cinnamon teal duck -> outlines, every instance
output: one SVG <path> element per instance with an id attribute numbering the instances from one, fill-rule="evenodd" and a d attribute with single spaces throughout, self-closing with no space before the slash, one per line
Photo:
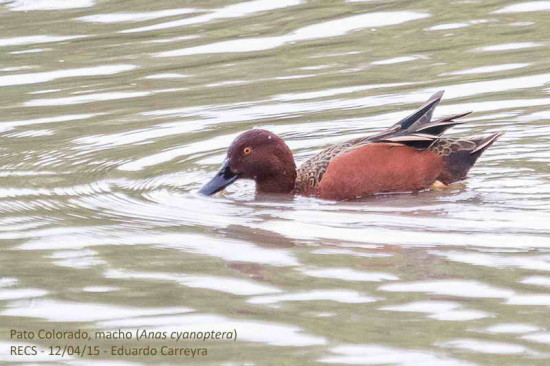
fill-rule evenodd
<path id="1" fill-rule="evenodd" d="M 447 129 L 464 122 L 455 120 L 472 112 L 454 115 L 431 121 L 433 113 L 443 94 L 440 90 L 415 112 L 379 134 L 349 140 L 326 148 L 305 162 L 297 169 L 292 152 L 283 140 L 272 132 L 260 129 L 253 129 L 240 134 L 228 148 L 227 157 L 218 173 L 198 191 L 202 195 L 214 195 L 238 179 L 251 179 L 256 181 L 256 193 L 275 193 L 311 196 L 332 200 L 348 200 L 378 193 L 422 191 L 435 185 L 441 186 L 465 179 L 468 172 L 483 152 L 499 138 L 502 133 L 466 138 L 451 138 L 442 136 Z"/>

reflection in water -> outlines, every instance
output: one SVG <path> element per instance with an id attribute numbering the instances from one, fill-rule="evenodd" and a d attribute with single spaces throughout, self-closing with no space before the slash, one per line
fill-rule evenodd
<path id="1" fill-rule="evenodd" d="M 274 364 L 511 365 L 541 365 L 549 363 L 550 264 L 549 116 L 548 1 L 456 2 L 304 1 L 156 2 L 133 0 L 131 11 L 123 1 L 0 0 L 0 46 L 5 56 L 0 71 L 1 102 L 0 197 L 0 296 L 3 334 L 12 327 L 106 330 L 146 328 L 153 331 L 238 329 L 238 342 L 208 342 L 209 356 L 192 364 Z M 330 144 L 373 133 L 396 122 L 439 89 L 446 89 L 445 103 L 436 110 L 438 116 L 473 110 L 466 123 L 453 129 L 457 136 L 507 132 L 473 169 L 467 181 L 444 190 L 369 197 L 359 201 L 333 202 L 301 197 L 255 199 L 251 182 L 238 182 L 216 197 L 206 198 L 194 193 L 219 165 L 227 146 L 239 132 L 255 127 L 269 129 L 286 140 L 300 163 Z M 32 362 L 90 363 L 86 360 L 39 355 Z M 0 361 L 29 362 L 3 353 L 15 343 L 4 337 L 0 346 Z M 145 364 L 174 359 L 120 358 L 110 362 Z"/>

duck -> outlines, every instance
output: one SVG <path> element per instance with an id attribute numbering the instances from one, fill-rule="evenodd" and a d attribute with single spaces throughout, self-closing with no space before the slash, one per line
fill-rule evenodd
<path id="1" fill-rule="evenodd" d="M 445 187 L 455 182 L 462 181 L 479 158 L 503 133 L 497 132 L 486 136 L 460 137 L 442 136 L 449 128 L 464 123 L 460 118 L 472 113 L 468 112 L 432 120 L 432 116 L 445 91 L 438 91 L 416 111 L 378 134 L 352 139 L 327 147 L 297 168 L 292 151 L 280 136 L 263 129 L 251 129 L 237 136 L 228 148 L 226 158 L 216 175 L 199 189 L 198 193 L 207 196 L 214 195 L 239 179 L 255 180 L 257 194 L 278 194 L 306 196 L 335 201 L 350 200 L 376 194 L 415 192 L 437 187 Z"/>

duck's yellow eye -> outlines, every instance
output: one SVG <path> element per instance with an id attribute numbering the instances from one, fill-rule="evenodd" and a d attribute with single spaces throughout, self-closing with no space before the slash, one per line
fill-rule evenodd
<path id="1" fill-rule="evenodd" d="M 243 149 L 243 153 L 246 155 L 251 153 L 252 151 L 253 150 L 249 147 L 247 147 Z"/>

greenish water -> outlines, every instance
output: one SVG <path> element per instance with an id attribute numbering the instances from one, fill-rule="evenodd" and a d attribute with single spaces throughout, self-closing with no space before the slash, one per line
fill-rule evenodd
<path id="1" fill-rule="evenodd" d="M 398 365 L 547 365 L 550 361 L 550 152 L 549 1 L 311 1 L 289 0 L 211 1 L 1 0 L 0 5 L 0 361 L 30 364 L 155 364 L 268 365 L 325 364 Z M 436 116 L 472 110 L 467 123 L 452 130 L 457 136 L 505 131 L 505 135 L 483 155 L 465 183 L 448 190 L 373 197 L 359 201 L 338 203 L 308 198 L 255 200 L 251 183 L 239 181 L 221 195 L 206 199 L 193 193 L 217 170 L 232 139 L 247 128 L 264 127 L 284 137 L 300 162 L 332 143 L 376 132 L 396 122 L 441 88 L 447 90 Z M 23 330 L 146 330 L 156 332 L 191 331 L 237 331 L 237 341 L 108 340 L 66 341 L 10 339 L 10 329 Z M 208 356 L 112 356 L 103 352 L 112 346 L 208 348 Z M 65 344 L 101 346 L 101 355 L 10 356 L 10 346 L 37 345 L 40 349 Z"/>

